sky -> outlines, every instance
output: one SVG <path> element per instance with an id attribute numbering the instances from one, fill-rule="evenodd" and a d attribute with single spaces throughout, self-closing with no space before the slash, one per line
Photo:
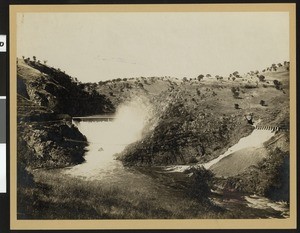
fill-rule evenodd
<path id="1" fill-rule="evenodd" d="M 36 56 L 40 61 L 47 60 L 47 64 L 60 69 L 83 82 L 97 82 L 108 79 L 137 77 L 164 76 L 196 78 L 199 74 L 217 74 L 225 76 L 235 71 L 243 73 L 253 70 L 261 70 L 272 64 L 289 60 L 289 16 L 287 12 L 155 12 L 120 13 L 103 12 L 99 13 L 17 13 L 17 57 L 29 57 Z"/>

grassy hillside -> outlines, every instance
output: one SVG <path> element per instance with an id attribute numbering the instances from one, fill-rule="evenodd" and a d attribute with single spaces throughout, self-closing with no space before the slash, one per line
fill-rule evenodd
<path id="1" fill-rule="evenodd" d="M 282 126 L 288 127 L 289 123 L 289 72 L 285 66 L 281 66 L 275 71 L 253 74 L 249 73 L 243 76 L 230 77 L 217 80 L 216 78 L 208 78 L 201 80 L 189 80 L 178 83 L 155 97 L 158 104 L 157 112 L 156 116 L 159 120 L 155 128 L 147 133 L 143 139 L 127 147 L 126 149 L 119 157 L 126 165 L 137 165 L 141 166 L 156 165 L 184 164 L 201 163 L 211 160 L 224 152 L 229 147 L 237 143 L 240 138 L 249 134 L 254 128 L 245 120 L 244 115 L 251 113 L 253 114 L 254 122 L 259 125 Z M 275 85 L 274 79 L 281 83 Z"/>

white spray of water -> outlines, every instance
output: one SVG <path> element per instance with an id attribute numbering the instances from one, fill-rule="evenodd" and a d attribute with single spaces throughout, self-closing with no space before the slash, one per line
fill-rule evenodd
<path id="1" fill-rule="evenodd" d="M 143 130 L 147 123 L 152 117 L 152 107 L 148 100 L 143 98 L 135 98 L 134 100 L 124 104 L 119 107 L 116 115 L 116 119 L 114 123 L 114 128 L 110 131 L 118 138 L 115 138 L 116 142 L 122 142 L 128 144 L 141 139 Z"/>
<path id="2" fill-rule="evenodd" d="M 263 147 L 263 143 L 267 141 L 276 133 L 268 130 L 256 130 L 255 128 L 251 134 L 247 136 L 240 139 L 238 143 L 229 148 L 226 152 L 222 154 L 215 159 L 203 164 L 200 165 L 204 166 L 204 168 L 208 169 L 213 165 L 217 163 L 224 158 L 229 155 L 237 151 L 247 148 L 258 148 Z M 166 170 L 173 172 L 182 172 L 186 170 L 192 166 L 188 165 L 180 165 L 178 166 L 172 166 L 167 168 Z"/>
<path id="3" fill-rule="evenodd" d="M 249 136 L 241 138 L 238 143 L 231 147 L 224 153 L 215 159 L 210 161 L 202 165 L 207 169 L 211 167 L 213 165 L 217 163 L 222 159 L 227 156 L 237 151 L 247 148 L 252 148 L 250 147 L 258 148 L 263 146 L 263 143 L 270 139 L 275 133 L 271 131 L 267 130 L 254 130 Z"/>
<path id="4" fill-rule="evenodd" d="M 118 108 L 113 121 L 109 122 L 101 121 L 103 122 L 96 122 L 82 121 L 77 125 L 80 131 L 86 136 L 89 143 L 85 157 L 86 162 L 82 164 L 75 166 L 67 171 L 68 174 L 78 176 L 82 176 L 86 178 L 92 178 L 95 176 L 99 177 L 99 173 L 106 173 L 111 171 L 120 164 L 114 160 L 114 154 L 122 152 L 127 145 L 136 141 L 142 138 L 143 129 L 144 129 L 147 123 L 152 116 L 152 107 L 147 99 L 136 98 L 131 101 L 123 104 Z"/>

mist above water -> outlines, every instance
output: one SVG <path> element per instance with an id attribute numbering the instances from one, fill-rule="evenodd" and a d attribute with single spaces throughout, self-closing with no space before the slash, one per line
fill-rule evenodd
<path id="1" fill-rule="evenodd" d="M 116 118 L 114 122 L 114 128 L 111 129 L 111 133 L 116 136 L 115 140 L 118 142 L 128 143 L 128 144 L 136 141 L 142 138 L 142 134 L 145 127 L 153 115 L 153 110 L 152 106 L 148 100 L 148 99 L 137 97 L 135 99 L 129 102 L 123 104 L 117 109 Z M 117 135 L 114 131 L 118 131 Z"/>
<path id="2" fill-rule="evenodd" d="M 99 174 L 105 175 L 112 170 L 117 168 L 121 168 L 121 165 L 119 161 L 114 160 L 114 155 L 123 151 L 126 146 L 142 138 L 144 129 L 153 115 L 153 111 L 152 106 L 147 99 L 139 98 L 134 98 L 134 99 L 125 103 L 120 105 L 118 108 L 113 121 L 82 121 L 77 124 L 77 126 L 81 133 L 85 135 L 89 144 L 89 145 L 86 149 L 88 150 L 85 155 L 85 163 L 75 166 L 67 171 L 68 174 L 90 178 L 99 177 Z"/>

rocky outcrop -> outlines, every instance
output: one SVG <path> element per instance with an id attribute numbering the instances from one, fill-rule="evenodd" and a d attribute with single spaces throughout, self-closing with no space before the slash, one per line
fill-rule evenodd
<path id="1" fill-rule="evenodd" d="M 26 143 L 26 147 L 30 152 L 31 156 L 27 158 L 28 166 L 34 168 L 52 168 L 69 166 L 83 162 L 84 160 L 83 156 L 85 151 L 84 149 L 87 144 L 86 139 L 74 126 L 70 126 L 62 122 L 63 123 L 52 123 L 47 125 L 39 124 L 32 124 L 28 123 L 21 126 L 19 126 L 20 135 L 22 135 L 22 140 Z"/>
<path id="2" fill-rule="evenodd" d="M 53 168 L 64 167 L 77 164 L 84 161 L 85 148 L 87 144 L 86 139 L 72 123 L 72 116 L 95 114 L 106 112 L 113 112 L 114 108 L 110 101 L 104 96 L 96 93 L 92 93 L 85 91 L 79 87 L 77 83 L 73 81 L 71 77 L 59 70 L 46 66 L 34 61 L 26 61 L 19 59 L 17 67 L 17 89 L 18 93 L 17 100 L 18 138 L 18 159 L 24 162 L 26 169 L 43 168 Z"/>
<path id="3" fill-rule="evenodd" d="M 19 95 L 18 98 L 18 126 L 17 130 L 18 140 L 18 158 L 25 163 L 27 168 L 39 168 L 43 167 L 45 168 L 64 167 L 80 163 L 84 161 L 83 155 L 85 151 L 84 149 L 87 144 L 85 136 L 81 134 L 77 128 L 71 123 L 71 117 L 67 115 L 60 115 L 50 112 L 46 108 L 39 106 Z"/>
<path id="4" fill-rule="evenodd" d="M 159 116 L 159 120 L 154 129 L 147 133 L 143 139 L 127 147 L 123 153 L 118 156 L 126 165 L 134 165 L 143 166 L 181 164 L 190 164 L 200 162 L 206 162 L 214 158 L 225 151 L 231 144 L 235 144 L 240 138 L 249 134 L 254 129 L 242 119 L 244 118 L 237 115 L 233 115 L 227 116 L 216 114 L 208 109 L 197 108 L 181 99 L 173 99 L 167 106 Z"/>
<path id="5" fill-rule="evenodd" d="M 91 92 L 86 91 L 68 75 L 61 71 L 33 61 L 24 61 L 20 59 L 18 61 L 17 73 L 18 93 L 19 94 L 28 99 L 39 106 L 42 106 L 57 113 L 68 114 L 72 116 L 80 116 L 114 112 L 114 106 L 106 96 L 100 94 L 95 91 Z"/>

